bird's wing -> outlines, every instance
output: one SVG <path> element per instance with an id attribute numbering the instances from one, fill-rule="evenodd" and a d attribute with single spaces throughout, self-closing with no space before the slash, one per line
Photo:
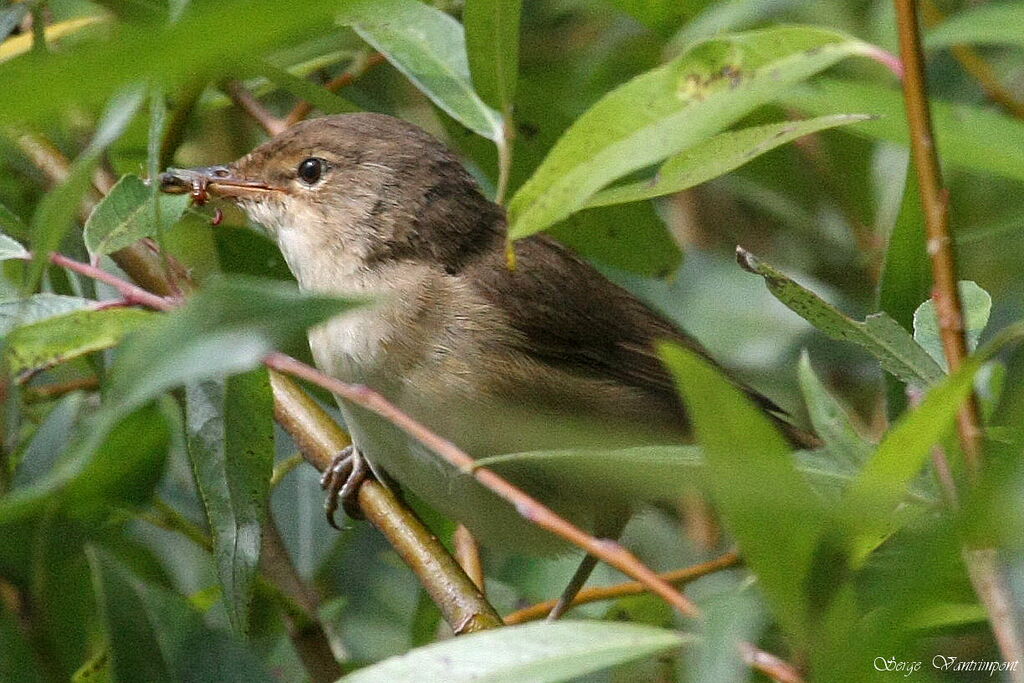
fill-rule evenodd
<path id="1" fill-rule="evenodd" d="M 674 341 L 714 362 L 699 342 L 653 311 L 629 292 L 613 283 L 551 238 L 540 236 L 516 242 L 517 266 L 513 271 L 508 268 L 501 254 L 489 255 L 474 265 L 470 280 L 490 303 L 500 309 L 521 336 L 521 350 L 533 359 L 563 371 L 592 378 L 613 380 L 640 390 L 657 405 L 670 408 L 681 417 L 683 413 L 674 382 L 655 351 L 655 342 L 663 340 Z M 737 382 L 766 411 L 782 413 L 775 403 Z"/>

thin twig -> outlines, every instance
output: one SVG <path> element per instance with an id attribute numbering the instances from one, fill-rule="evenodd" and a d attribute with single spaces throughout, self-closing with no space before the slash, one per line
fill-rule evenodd
<path id="1" fill-rule="evenodd" d="M 739 565 L 742 561 L 738 553 L 731 551 L 716 559 L 681 569 L 661 574 L 661 578 L 674 585 L 686 584 L 709 574 Z M 638 582 L 628 582 L 609 586 L 589 588 L 580 591 L 569 606 L 574 607 L 584 604 L 642 594 L 649 592 L 648 587 Z M 521 609 L 505 616 L 505 622 L 510 625 L 522 623 L 546 617 L 558 601 L 549 600 Z"/>
<path id="2" fill-rule="evenodd" d="M 269 135 L 274 136 L 284 131 L 287 126 L 283 120 L 275 116 L 247 89 L 238 80 L 231 80 L 224 84 L 223 89 L 230 99 L 263 127 Z"/>
<path id="3" fill-rule="evenodd" d="M 24 399 L 26 403 L 36 403 L 55 399 L 75 391 L 86 390 L 93 390 L 99 387 L 99 379 L 94 376 L 73 379 L 64 382 L 45 384 L 29 387 L 24 390 Z"/>
<path id="4" fill-rule="evenodd" d="M 1002 84 L 990 64 L 968 45 L 955 45 L 950 48 L 953 55 L 967 73 L 974 77 L 989 98 L 1010 114 L 1020 119 L 1024 119 L 1024 101 L 1019 100 L 1012 92 Z M 939 7 L 931 0 L 924 0 L 922 4 L 922 14 L 926 26 L 935 26 L 945 20 L 945 16 Z"/>
<path id="5" fill-rule="evenodd" d="M 945 357 L 951 372 L 960 367 L 968 355 L 956 271 L 956 262 L 948 221 L 948 191 L 943 184 L 931 119 L 918 21 L 916 0 L 895 0 L 901 55 L 905 69 L 903 86 L 910 132 L 912 154 L 917 170 L 933 273 L 933 295 Z M 1014 611 L 1005 607 L 1013 604 L 995 549 L 966 548 L 963 553 L 974 588 L 986 607 L 991 627 L 1004 660 L 1017 661 L 1024 659 L 1024 646 Z M 957 428 L 971 483 L 978 478 L 981 465 L 981 421 L 976 396 L 972 394 L 958 414 Z M 1014 673 L 1014 681 L 1024 681 L 1024 670 Z"/>
<path id="6" fill-rule="evenodd" d="M 434 433 L 418 421 L 396 407 L 376 391 L 366 386 L 349 384 L 327 375 L 282 353 L 272 353 L 263 360 L 270 368 L 311 382 L 382 417 L 408 434 L 461 471 L 472 476 L 489 489 L 513 505 L 521 516 L 577 546 L 646 585 L 685 616 L 696 617 L 699 611 L 694 604 L 642 563 L 631 553 L 615 541 L 596 538 L 557 514 L 550 508 L 487 468 L 477 466 L 474 460 L 450 441 Z"/>
<path id="7" fill-rule="evenodd" d="M 740 643 L 740 650 L 744 661 L 748 666 L 761 672 L 780 683 L 803 683 L 803 679 L 800 673 L 790 664 L 747 643 Z"/>
<path id="8" fill-rule="evenodd" d="M 350 85 L 365 73 L 374 67 L 386 61 L 385 57 L 379 52 L 373 52 L 361 60 L 357 61 L 343 73 L 327 82 L 323 87 L 330 92 L 335 92 Z M 303 100 L 298 102 L 284 120 L 285 127 L 289 127 L 306 118 L 313 109 L 313 105 L 307 101 Z"/>
<path id="9" fill-rule="evenodd" d="M 292 471 L 305 460 L 301 453 L 297 453 L 275 465 L 270 480 L 270 487 L 274 488 Z"/>
<path id="10" fill-rule="evenodd" d="M 932 262 L 933 280 L 933 298 L 936 308 L 941 339 L 950 371 L 955 373 L 968 355 L 960 297 L 957 284 L 956 263 L 953 241 L 950 237 L 948 217 L 948 190 L 944 187 L 933 131 L 916 9 L 916 0 L 895 0 L 900 41 L 901 56 L 905 71 L 903 87 L 911 139 L 911 149 L 917 171 L 927 234 L 927 250 Z M 981 464 L 979 414 L 976 398 L 972 395 L 958 416 L 958 428 L 968 470 L 972 477 L 977 475 Z"/>

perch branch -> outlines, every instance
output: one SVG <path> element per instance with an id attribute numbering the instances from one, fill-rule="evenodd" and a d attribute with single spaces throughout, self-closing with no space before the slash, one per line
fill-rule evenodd
<path id="1" fill-rule="evenodd" d="M 324 84 L 323 87 L 331 92 L 335 92 L 350 85 L 365 73 L 374 67 L 386 61 L 385 57 L 376 51 L 357 61 L 343 73 Z M 298 102 L 284 120 L 285 127 L 289 127 L 306 118 L 313 109 L 313 105 L 307 101 L 303 100 Z"/>

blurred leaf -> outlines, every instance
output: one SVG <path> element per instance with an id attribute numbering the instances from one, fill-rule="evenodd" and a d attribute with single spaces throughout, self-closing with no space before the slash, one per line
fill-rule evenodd
<path id="1" fill-rule="evenodd" d="M 742 642 L 756 642 L 759 631 L 766 616 L 759 602 L 747 591 L 736 591 L 730 593 L 718 594 L 702 606 L 704 613 L 702 620 L 701 638 L 696 649 L 695 657 L 687 659 L 691 673 L 689 680 L 697 682 L 732 683 L 749 680 L 749 667 L 737 654 Z"/>
<path id="2" fill-rule="evenodd" d="M 222 632 L 207 628 L 199 613 L 195 612 L 184 599 L 163 589 L 146 584 L 127 567 L 102 550 L 92 547 L 88 553 L 95 587 L 100 602 L 110 648 L 111 667 L 116 681 L 244 681 L 256 683 L 271 683 L 276 680 L 267 673 L 254 654 Z"/>
<path id="3" fill-rule="evenodd" d="M 9 681 L 16 681 L 20 683 L 41 683 L 46 680 L 35 659 L 31 648 L 13 610 L 0 608 L 0 643 L 4 643 L 0 650 L 0 680 Z"/>
<path id="4" fill-rule="evenodd" d="M 687 3 L 676 0 L 611 0 L 611 3 L 634 18 L 645 26 L 663 35 L 675 29 L 684 19 L 688 13 Z"/>
<path id="5" fill-rule="evenodd" d="M 484 102 L 500 112 L 511 112 L 518 75 L 519 29 L 522 0 L 467 0 L 463 9 L 462 19 L 464 24 L 469 65 L 473 84 Z"/>
<path id="6" fill-rule="evenodd" d="M 41 55 L 28 54 L 0 64 L 0 79 L 4 84 L 4 96 L 0 109 L 0 123 L 15 123 L 44 119 L 72 110 L 76 104 L 95 105 L 131 83 L 150 80 L 170 91 L 175 86 L 204 76 L 212 79 L 246 60 L 247 56 L 271 45 L 283 43 L 328 22 L 337 8 L 336 3 L 310 3 L 299 13 L 293 7 L 271 0 L 226 0 L 214 3 L 192 2 L 180 20 L 169 24 L 163 22 L 117 26 L 109 40 L 88 42 L 61 53 Z M 39 97 L 39 83 L 47 83 L 46 97 Z"/>
<path id="7" fill-rule="evenodd" d="M 0 261 L 10 259 L 24 259 L 29 257 L 30 255 L 23 245 L 7 235 L 0 233 Z M 0 227 L 6 228 L 5 223 L 9 220 L 13 223 L 21 220 L 0 206 Z M 4 211 L 8 214 L 4 216 Z"/>
<path id="8" fill-rule="evenodd" d="M 857 471 L 875 447 L 858 433 L 845 410 L 840 404 L 826 389 L 814 372 L 808 355 L 805 350 L 801 356 L 798 373 L 801 389 L 815 433 L 825 442 L 830 455 L 839 460 L 851 471 Z"/>
<path id="9" fill-rule="evenodd" d="M 648 446 L 609 450 L 569 450 L 525 452 L 478 458 L 477 462 L 507 477 L 528 475 L 555 481 L 570 478 L 580 490 L 591 491 L 623 502 L 675 500 L 686 490 L 706 485 L 707 475 L 700 446 Z M 837 459 L 823 451 L 797 452 L 797 468 L 817 493 L 832 499 L 849 485 L 854 475 L 847 466 L 837 467 Z"/>
<path id="10" fill-rule="evenodd" d="M 0 335 L 6 335 L 19 325 L 27 325 L 91 306 L 95 303 L 83 298 L 45 293 L 40 293 L 24 298 L 6 299 L 0 300 Z"/>
<path id="11" fill-rule="evenodd" d="M 20 217 L 1 204 L 0 205 L 0 231 L 11 233 L 23 239 L 28 237 L 28 226 L 24 223 Z M 15 241 L 6 235 L 4 235 L 5 240 Z"/>
<path id="12" fill-rule="evenodd" d="M 71 443 L 67 456 L 42 477 L 27 486 L 16 489 L 0 499 L 0 524 L 7 524 L 38 513 L 48 503 L 55 502 L 71 516 L 88 519 L 105 516 L 115 507 L 137 507 L 148 499 L 162 474 L 170 433 L 169 423 L 176 418 L 174 408 L 150 404 L 126 415 L 119 410 L 103 409 L 89 418 L 80 431 L 78 439 Z"/>
<path id="13" fill-rule="evenodd" d="M 807 617 L 810 609 L 805 583 L 811 572 L 817 540 L 827 518 L 827 510 L 798 471 L 789 445 L 763 412 L 751 403 L 746 395 L 707 361 L 678 345 L 663 343 L 659 345 L 660 355 L 673 374 L 693 425 L 695 436 L 705 453 L 710 488 L 725 525 L 736 539 L 746 563 L 758 577 L 760 585 L 784 628 L 800 642 L 806 642 L 810 635 Z"/>
<path id="14" fill-rule="evenodd" d="M 926 48 L 935 48 L 966 44 L 1007 44 L 1024 47 L 1024 2 L 1000 2 L 967 8 L 950 17 L 928 32 L 925 38 Z"/>
<path id="15" fill-rule="evenodd" d="M 94 655 L 77 669 L 71 678 L 71 683 L 114 683 L 112 676 L 109 649 L 104 645 L 101 650 Z"/>
<path id="16" fill-rule="evenodd" d="M 958 284 L 964 321 L 964 331 L 969 352 L 976 348 L 980 337 L 988 322 L 992 304 L 991 296 L 973 281 L 960 281 Z M 948 367 L 943 348 L 935 306 L 933 299 L 927 298 L 914 312 L 914 339 L 944 368 Z"/>
<path id="17" fill-rule="evenodd" d="M 304 338 L 306 329 L 353 306 L 352 302 L 303 292 L 288 284 L 240 276 L 213 278 L 183 307 L 170 313 L 143 332 L 128 339 L 111 370 L 107 387 L 109 396 L 125 409 L 131 409 L 175 387 L 253 369 L 267 353 L 294 339 Z"/>
<path id="18" fill-rule="evenodd" d="M 339 21 L 352 26 L 359 35 L 381 53 L 437 105 L 468 128 L 491 140 L 498 141 L 502 135 L 502 121 L 500 115 L 485 104 L 472 88 L 463 27 L 455 19 L 435 8 L 413 0 L 352 0 L 343 7 Z"/>
<path id="19" fill-rule="evenodd" d="M 706 42 L 667 64 L 644 73 L 604 96 L 568 129 L 530 179 L 519 190 L 509 205 L 510 239 L 517 239 L 539 232 L 581 208 L 598 191 L 612 181 L 687 149 L 729 126 L 758 106 L 776 97 L 780 91 L 850 55 L 865 51 L 865 44 L 834 32 L 807 27 L 786 27 L 725 36 Z"/>
<path id="20" fill-rule="evenodd" d="M 347 113 L 361 111 L 359 107 L 337 94 L 309 80 L 294 75 L 285 69 L 278 67 L 267 61 L 263 61 L 255 68 L 262 74 L 279 87 L 295 96 L 308 102 L 325 114 Z"/>
<path id="21" fill-rule="evenodd" d="M 145 91 L 142 87 L 132 86 L 111 100 L 90 142 L 73 163 L 64 182 L 46 194 L 38 206 L 32 220 L 32 248 L 35 256 L 24 288 L 29 292 L 37 286 L 48 263 L 50 253 L 57 250 L 80 207 L 81 200 L 91 186 L 92 174 L 104 151 L 119 137 L 134 118 L 144 100 Z M 3 110 L 0 106 L 0 117 Z"/>
<path id="22" fill-rule="evenodd" d="M 906 330 L 913 331 L 913 317 L 916 304 L 929 298 L 931 285 L 931 266 L 926 254 L 924 219 L 916 169 L 913 160 L 907 162 L 905 186 L 899 213 L 890 233 L 879 288 L 879 309 L 889 315 Z M 888 403 L 888 413 L 891 418 L 898 416 L 906 407 L 906 391 L 903 384 L 888 374 L 886 380 Z"/>
<path id="23" fill-rule="evenodd" d="M 737 248 L 737 258 L 746 270 L 764 277 L 768 289 L 788 307 L 823 332 L 834 339 L 852 342 L 862 347 L 878 360 L 884 369 L 905 382 L 921 386 L 928 386 L 939 381 L 945 374 L 927 352 L 918 345 L 910 334 L 884 313 L 871 314 L 862 322 L 852 320 L 833 306 L 771 266 L 741 248 Z"/>
<path id="24" fill-rule="evenodd" d="M 213 535 L 215 557 L 225 606 L 233 628 L 237 634 L 248 632 L 248 615 L 259 558 L 263 524 L 270 491 L 269 483 L 274 460 L 273 402 L 266 369 L 258 369 L 228 378 L 225 382 L 209 381 L 187 386 L 185 391 L 189 456 Z"/>
<path id="25" fill-rule="evenodd" d="M 921 470 L 935 445 L 952 427 L 954 418 L 973 386 L 974 376 L 984 360 L 984 356 L 976 355 L 967 358 L 958 370 L 930 389 L 918 407 L 906 414 L 885 436 L 875 452 L 865 464 L 842 503 L 839 517 L 848 525 L 853 563 L 856 567 L 891 529 L 893 511 L 905 496 L 907 486 Z"/>
<path id="26" fill-rule="evenodd" d="M 678 32 L 669 42 L 666 48 L 667 54 L 674 55 L 700 42 L 722 34 L 756 26 L 764 22 L 772 16 L 781 13 L 786 7 L 797 3 L 802 0 L 718 0 L 707 2 L 702 12 L 685 23 Z"/>
<path id="27" fill-rule="evenodd" d="M 139 177 L 130 174 L 122 177 L 106 196 L 98 203 L 85 224 L 84 235 L 85 244 L 92 255 L 108 254 L 133 244 L 140 239 L 157 235 L 170 229 L 183 214 L 191 199 L 188 194 L 180 195 L 159 194 L 157 202 L 153 202 L 151 188 L 146 186 Z"/>
<path id="28" fill-rule="evenodd" d="M 564 620 L 552 623 L 535 623 L 475 633 L 426 646 L 364 668 L 341 679 L 340 683 L 395 683 L 433 680 L 454 683 L 485 681 L 492 683 L 539 683 L 563 681 L 594 671 L 680 647 L 687 641 L 677 632 L 632 624 Z"/>
<path id="29" fill-rule="evenodd" d="M 953 103 L 931 99 L 931 108 L 937 146 L 944 161 L 986 173 L 992 173 L 1024 181 L 1024 158 L 1016 146 L 1005 141 L 1024 139 L 1024 122 L 999 113 L 989 108 L 969 104 Z M 875 114 L 877 118 L 853 125 L 847 129 L 872 138 L 892 141 L 906 146 L 908 142 L 906 119 L 901 90 L 863 82 L 834 80 L 823 78 L 784 93 L 779 97 L 780 104 L 816 115 L 853 111 Z"/>
<path id="30" fill-rule="evenodd" d="M 113 308 L 98 310 L 79 310 L 15 328 L 7 337 L 5 355 L 9 373 L 16 375 L 34 369 L 52 366 L 83 355 L 117 345 L 127 333 L 141 328 L 154 319 L 154 314 L 148 311 L 128 308 Z"/>
<path id="31" fill-rule="evenodd" d="M 606 265 L 654 277 L 666 277 L 677 270 L 683 259 L 683 254 L 651 201 L 581 210 L 549 230 L 551 235 L 580 254 Z"/>
<path id="32" fill-rule="evenodd" d="M 925 608 L 911 616 L 906 625 L 911 628 L 926 630 L 939 629 L 974 624 L 980 624 L 988 621 L 988 615 L 984 606 L 978 603 L 940 603 Z"/>
<path id="33" fill-rule="evenodd" d="M 586 204 L 591 207 L 648 199 L 685 190 L 734 170 L 749 161 L 795 139 L 826 129 L 866 120 L 869 116 L 850 114 L 829 116 L 800 121 L 790 121 L 753 127 L 722 133 L 709 138 L 668 159 L 651 178 L 609 188 L 596 193 Z"/>

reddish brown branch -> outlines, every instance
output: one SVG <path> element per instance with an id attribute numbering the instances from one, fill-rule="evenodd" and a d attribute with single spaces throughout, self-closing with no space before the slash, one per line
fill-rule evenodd
<path id="1" fill-rule="evenodd" d="M 247 89 L 237 79 L 225 83 L 223 87 L 224 91 L 234 103 L 260 124 L 269 135 L 274 136 L 282 132 L 287 126 L 284 121 L 274 115 Z"/>
<path id="2" fill-rule="evenodd" d="M 358 62 L 341 74 L 322 86 L 329 91 L 335 92 L 350 85 L 365 73 L 374 67 L 386 61 L 385 57 L 378 52 L 374 52 Z M 304 100 L 297 103 L 284 120 L 284 126 L 289 127 L 306 118 L 313 109 L 313 105 Z"/>
<path id="3" fill-rule="evenodd" d="M 661 574 L 661 578 L 674 585 L 684 585 L 709 574 L 739 565 L 742 561 L 737 552 L 729 552 L 714 560 Z M 585 589 L 579 592 L 572 602 L 571 607 L 589 603 L 648 593 L 648 587 L 638 582 L 628 582 L 615 585 Z M 557 602 L 556 599 L 535 604 L 505 616 L 505 622 L 510 625 L 522 623 L 546 617 Z"/>

